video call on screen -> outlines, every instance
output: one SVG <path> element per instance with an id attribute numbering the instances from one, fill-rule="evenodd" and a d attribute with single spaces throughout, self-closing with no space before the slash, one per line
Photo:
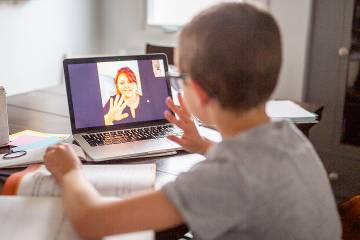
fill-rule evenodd
<path id="1" fill-rule="evenodd" d="M 75 123 L 76 129 L 83 128 L 108 126 L 126 123 L 130 123 L 141 122 L 164 119 L 163 114 L 166 109 L 165 100 L 169 95 L 165 75 L 164 61 L 160 59 L 154 60 L 136 60 L 72 64 L 68 64 L 69 79 Z"/>

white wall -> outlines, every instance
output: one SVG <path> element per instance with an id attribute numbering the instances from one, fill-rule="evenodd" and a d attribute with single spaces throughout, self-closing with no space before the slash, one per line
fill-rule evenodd
<path id="1" fill-rule="evenodd" d="M 28 0 L 26 1 L 16 1 L 20 4 L 10 4 L 14 1 L 0 2 L 0 84 L 5 86 L 9 94 L 14 94 L 55 85 L 60 81 L 62 74 L 61 61 L 65 52 L 72 55 L 107 54 L 122 54 L 143 53 L 147 42 L 151 43 L 174 46 L 176 42 L 176 33 L 166 33 L 160 28 L 146 26 L 146 0 L 75 0 Z M 270 0 L 270 8 L 279 22 L 283 34 L 284 54 L 284 63 L 280 78 L 280 83 L 274 95 L 275 98 L 283 98 L 297 100 L 301 100 L 303 92 L 306 60 L 306 55 L 309 24 L 311 13 L 311 0 Z"/>
<path id="2" fill-rule="evenodd" d="M 142 53 L 146 42 L 168 45 L 176 45 L 176 34 L 172 34 L 164 33 L 161 29 L 157 28 L 146 27 L 145 21 L 146 15 L 146 0 L 103 0 L 100 9 L 101 22 L 100 25 L 100 44 L 102 53 L 118 54 L 133 53 Z M 273 97 L 278 98 L 297 100 L 301 100 L 303 93 L 308 33 L 311 13 L 311 5 L 312 0 L 270 0 L 270 9 L 278 21 L 282 31 L 284 48 L 284 62 L 278 87 Z"/>
<path id="3" fill-rule="evenodd" d="M 143 53 L 145 48 L 145 43 L 156 43 L 171 46 L 175 46 L 176 38 L 176 34 L 172 33 L 165 33 L 159 28 L 146 26 L 146 0 L 104 0 L 101 2 L 100 13 L 100 48 L 102 53 L 113 54 L 124 54 Z"/>
<path id="4" fill-rule="evenodd" d="M 309 29 L 311 22 L 312 0 L 270 0 L 270 11 L 273 13 L 279 24 L 282 32 L 284 57 L 283 65 L 277 89 L 275 90 L 274 97 L 276 98 L 296 100 L 302 100 L 304 87 L 305 76 L 309 33 Z"/>
<path id="5" fill-rule="evenodd" d="M 97 10 L 98 2 L 94 0 L 40 0 L 10 1 L 0 1 L 0 85 L 4 85 L 9 95 L 29 91 L 54 85 L 60 82 L 62 71 L 61 61 L 65 53 L 78 54 L 87 54 L 97 52 L 98 42 L 96 36 L 97 32 Z"/>

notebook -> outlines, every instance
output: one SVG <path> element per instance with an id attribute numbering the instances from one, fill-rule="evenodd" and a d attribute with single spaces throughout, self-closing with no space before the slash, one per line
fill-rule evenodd
<path id="1" fill-rule="evenodd" d="M 2 194 L 7 196 L 0 197 L 0 229 L 1 237 L 5 239 L 34 239 L 39 240 L 58 239 L 68 239 L 73 240 L 80 239 L 74 230 L 66 217 L 62 204 L 60 187 L 44 165 L 32 165 L 23 171 L 13 174 L 7 179 L 3 188 Z M 152 189 L 154 188 L 156 173 L 156 164 L 133 164 L 131 165 L 83 165 L 83 170 L 85 175 L 101 195 L 111 201 L 122 199 L 134 194 Z M 121 236 L 114 236 L 106 239 L 137 239 L 153 239 L 154 234 L 151 231 Z"/>

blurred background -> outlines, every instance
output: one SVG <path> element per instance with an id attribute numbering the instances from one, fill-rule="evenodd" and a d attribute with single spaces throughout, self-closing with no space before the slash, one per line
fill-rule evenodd
<path id="1" fill-rule="evenodd" d="M 144 53 L 146 43 L 168 46 L 176 46 L 176 35 L 182 24 L 187 22 L 190 17 L 204 7 L 221 1 L 218 0 L 177 1 L 173 0 L 32 0 L 1 0 L 0 6 L 0 84 L 6 87 L 8 96 L 56 85 L 63 81 L 62 60 L 66 56 L 71 57 L 101 55 L 112 55 L 139 54 Z M 301 100 L 304 93 L 304 79 L 306 67 L 306 56 L 308 47 L 309 27 L 312 7 L 311 0 L 263 0 L 278 21 L 282 31 L 284 46 L 284 63 L 279 84 L 274 97 L 295 100 Z"/>

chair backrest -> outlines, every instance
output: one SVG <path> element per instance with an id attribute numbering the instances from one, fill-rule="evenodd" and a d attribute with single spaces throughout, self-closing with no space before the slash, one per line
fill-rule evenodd
<path id="1" fill-rule="evenodd" d="M 150 44 L 146 44 L 146 49 L 145 51 L 147 54 L 152 53 L 162 53 L 166 54 L 168 59 L 168 63 L 171 65 L 174 65 L 174 47 L 164 46 L 154 45 Z"/>
<path id="2" fill-rule="evenodd" d="M 360 195 L 356 195 L 358 196 L 355 196 L 350 199 L 343 202 L 338 205 L 338 208 L 341 219 L 343 231 L 343 235 L 341 239 L 346 240 L 360 239 Z"/>

